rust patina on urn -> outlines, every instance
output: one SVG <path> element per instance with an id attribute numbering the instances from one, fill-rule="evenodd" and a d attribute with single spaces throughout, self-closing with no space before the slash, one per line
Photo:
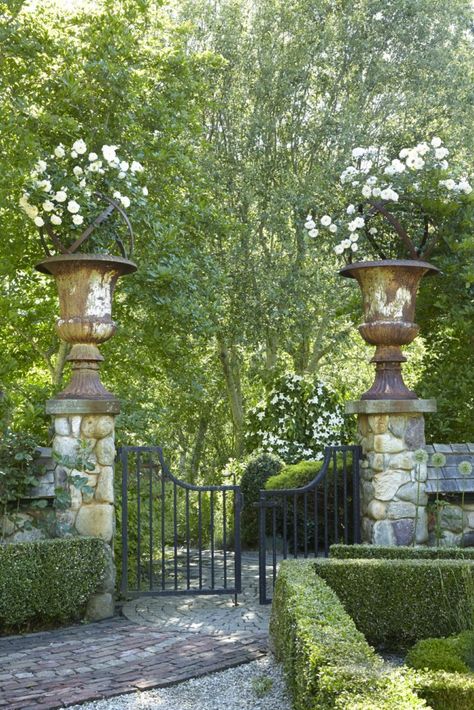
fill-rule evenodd
<path id="1" fill-rule="evenodd" d="M 401 346 L 410 344 L 418 334 L 419 328 L 414 321 L 417 290 L 423 276 L 437 274 L 440 270 L 427 262 L 414 260 L 390 260 L 352 263 L 346 266 L 339 272 L 342 276 L 356 279 L 361 289 L 363 298 L 364 321 L 359 327 L 360 334 L 367 343 L 377 347 L 371 362 L 375 363 L 376 373 L 374 382 L 370 389 L 361 396 L 362 400 L 399 399 L 417 399 L 417 395 L 406 386 L 402 378 L 401 365 L 406 359 L 401 350 Z"/>
<path id="2" fill-rule="evenodd" d="M 104 360 L 97 346 L 113 337 L 117 326 L 112 319 L 112 303 L 115 286 L 119 277 L 136 271 L 136 265 L 126 258 L 97 254 L 73 254 L 69 253 L 49 257 L 35 266 L 38 271 L 54 276 L 57 284 L 60 307 L 60 317 L 56 324 L 57 331 L 61 339 L 73 345 L 67 359 L 72 362 L 72 377 L 68 385 L 60 394 L 56 395 L 56 399 L 84 399 L 115 400 L 114 395 L 108 392 L 101 383 L 99 373 L 99 363 Z"/>

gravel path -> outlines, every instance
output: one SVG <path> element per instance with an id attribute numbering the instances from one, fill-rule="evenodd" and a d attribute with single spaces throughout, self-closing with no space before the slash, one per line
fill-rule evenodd
<path id="1" fill-rule="evenodd" d="M 73 706 L 68 710 L 252 710 L 292 710 L 281 669 L 270 656 L 256 661 L 220 672 L 187 681 L 171 687 L 119 696 L 109 699 Z"/>

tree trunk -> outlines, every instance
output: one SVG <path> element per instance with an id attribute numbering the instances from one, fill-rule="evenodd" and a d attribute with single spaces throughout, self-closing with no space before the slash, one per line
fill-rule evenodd
<path id="1" fill-rule="evenodd" d="M 234 454 L 237 459 L 243 454 L 243 436 L 244 414 L 241 389 L 240 384 L 240 368 L 238 358 L 234 348 L 228 349 L 225 344 L 221 342 L 219 355 L 222 363 L 224 376 L 226 384 L 228 396 L 232 419 L 234 435 Z"/>
<path id="2" fill-rule="evenodd" d="M 199 473 L 199 468 L 204 448 L 205 440 L 209 423 L 209 416 L 207 411 L 200 416 L 198 429 L 193 449 L 190 466 L 190 482 L 194 484 Z"/>
<path id="3" fill-rule="evenodd" d="M 61 340 L 56 357 L 56 361 L 52 370 L 52 383 L 54 387 L 61 387 L 63 375 L 66 362 L 66 358 L 69 352 L 70 348 L 69 344 Z"/>

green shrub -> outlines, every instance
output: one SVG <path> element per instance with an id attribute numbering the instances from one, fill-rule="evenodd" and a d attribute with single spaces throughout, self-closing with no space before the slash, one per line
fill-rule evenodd
<path id="1" fill-rule="evenodd" d="M 68 538 L 12 544 L 0 546 L 0 632 L 23 628 L 77 620 L 82 617 L 86 603 L 90 596 L 99 589 L 104 580 L 109 569 L 110 559 L 109 549 L 101 540 L 90 538 Z"/>
<path id="2" fill-rule="evenodd" d="M 428 547 L 387 547 L 371 545 L 352 545 L 336 544 L 331 546 L 330 551 L 330 557 L 340 559 L 360 559 L 364 558 L 385 559 L 459 559 L 474 560 L 474 549 L 455 547 L 444 548 Z"/>
<path id="3" fill-rule="evenodd" d="M 347 613 L 336 595 L 322 579 L 314 574 L 314 561 L 292 560 L 281 563 L 275 588 L 270 625 L 270 632 L 277 658 L 282 662 L 295 710 L 322 710 L 326 708 L 339 708 L 343 710 L 399 710 L 426 707 L 412 691 L 409 682 L 400 671 L 387 672 L 382 661 L 368 644 Z"/>
<path id="4" fill-rule="evenodd" d="M 469 668 L 460 656 L 456 645 L 453 641 L 455 637 L 448 638 L 436 638 L 424 639 L 418 642 L 408 653 L 406 657 L 406 664 L 410 667 L 421 670 L 425 669 L 429 670 L 454 672 L 461 673 L 469 673 Z"/>
<path id="5" fill-rule="evenodd" d="M 474 677 L 465 674 L 444 672 L 421 672 L 416 675 L 416 679 L 414 683 L 414 687 L 418 695 L 425 700 L 429 708 L 436 710 L 472 710 L 474 707 Z"/>
<path id="6" fill-rule="evenodd" d="M 453 560 L 322 559 L 313 561 L 316 573 L 322 577 L 336 593 L 359 630 L 364 634 L 370 643 L 392 649 L 406 649 L 420 639 L 437 636 L 447 636 L 473 627 L 474 615 L 474 566 L 471 561 Z"/>
<path id="7" fill-rule="evenodd" d="M 269 477 L 279 473 L 283 465 L 282 461 L 275 455 L 267 453 L 261 453 L 249 459 L 242 476 L 241 483 L 241 490 L 244 500 L 244 506 L 241 518 L 242 533 L 241 531 L 242 542 L 246 545 L 256 546 L 258 543 L 258 510 L 252 505 L 259 500 L 259 491 L 264 488 L 266 482 Z"/>
<path id="8" fill-rule="evenodd" d="M 265 484 L 265 489 L 269 490 L 280 489 L 298 488 L 304 486 L 312 481 L 322 469 L 323 465 L 323 460 L 318 461 L 301 461 L 298 463 L 284 466 L 280 472 L 268 478 Z"/>

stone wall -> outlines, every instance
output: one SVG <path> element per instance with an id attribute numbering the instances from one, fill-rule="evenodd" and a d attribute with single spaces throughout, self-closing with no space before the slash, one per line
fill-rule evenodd
<path id="1" fill-rule="evenodd" d="M 442 502 L 441 506 L 437 507 L 435 501 L 430 498 L 428 507 L 429 513 L 428 527 L 429 535 L 429 546 L 455 546 L 470 547 L 474 546 L 474 503 L 471 499 L 467 502 L 463 503 L 459 496 L 449 498 L 442 496 L 438 499 Z"/>
<path id="2" fill-rule="evenodd" d="M 400 545 L 425 544 L 428 540 L 428 525 L 426 484 L 427 472 L 425 464 L 416 464 L 413 453 L 425 444 L 423 411 L 433 411 L 434 404 L 423 400 L 378 400 L 367 400 L 350 403 L 347 408 L 348 413 L 357 413 L 359 441 L 363 451 L 363 460 L 361 466 L 361 526 L 362 542 L 380 545 Z"/>

